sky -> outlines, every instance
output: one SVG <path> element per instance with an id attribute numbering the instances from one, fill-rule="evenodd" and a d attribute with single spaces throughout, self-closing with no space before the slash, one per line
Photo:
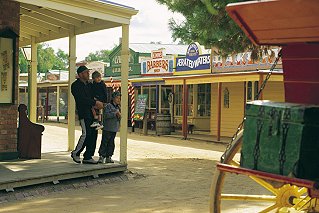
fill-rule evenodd
<path id="1" fill-rule="evenodd" d="M 176 21 L 182 21 L 184 17 L 180 14 L 170 12 L 165 5 L 160 5 L 154 0 L 111 0 L 111 1 L 133 7 L 137 10 L 139 10 L 138 14 L 132 17 L 130 25 L 129 43 L 141 43 L 160 42 L 163 44 L 171 44 L 175 43 L 171 37 L 171 33 L 168 26 L 169 19 L 173 17 Z M 77 36 L 77 61 L 84 60 L 89 53 L 104 49 L 111 49 L 119 44 L 119 39 L 122 33 L 121 27 L 84 34 Z M 68 38 L 61 39 L 55 40 L 46 43 L 56 51 L 60 49 L 67 53 L 68 53 Z"/>

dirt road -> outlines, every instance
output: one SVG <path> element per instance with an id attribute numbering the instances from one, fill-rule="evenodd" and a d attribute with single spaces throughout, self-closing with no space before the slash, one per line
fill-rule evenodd
<path id="1" fill-rule="evenodd" d="M 215 162 L 220 158 L 221 152 L 225 149 L 225 145 L 218 145 L 206 142 L 187 141 L 175 138 L 148 136 L 142 136 L 134 134 L 129 134 L 128 147 L 128 166 L 130 171 L 144 176 L 144 178 L 134 179 L 128 181 L 118 182 L 102 185 L 97 185 L 61 193 L 51 193 L 46 196 L 42 196 L 27 200 L 16 201 L 0 205 L 0 212 L 16 213 L 59 212 L 93 213 L 114 212 L 146 213 L 153 212 L 157 213 L 180 212 L 191 213 L 208 212 L 209 191 Z M 65 128 L 61 129 L 57 132 L 56 127 L 46 126 L 46 129 L 54 131 L 64 135 Z M 120 148 L 116 147 L 117 152 L 114 159 L 118 158 Z M 63 138 L 63 136 L 55 135 L 56 138 Z M 43 145 L 47 148 L 54 145 Z M 117 138 L 117 147 L 119 143 L 119 138 Z"/>

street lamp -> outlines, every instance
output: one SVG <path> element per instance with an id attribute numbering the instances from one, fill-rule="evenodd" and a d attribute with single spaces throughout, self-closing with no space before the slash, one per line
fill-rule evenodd
<path id="1" fill-rule="evenodd" d="M 24 46 L 26 47 L 21 47 L 23 55 L 27 62 L 28 66 L 28 71 L 27 69 L 28 73 L 28 112 L 31 112 L 30 111 L 30 104 L 31 94 L 30 90 L 31 74 L 31 46 Z M 29 113 L 28 114 L 30 115 Z"/>

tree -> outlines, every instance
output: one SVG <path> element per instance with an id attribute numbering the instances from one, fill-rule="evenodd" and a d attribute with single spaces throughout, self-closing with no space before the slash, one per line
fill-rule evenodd
<path id="1" fill-rule="evenodd" d="M 28 71 L 28 63 L 24 56 L 22 52 L 22 49 L 20 49 L 19 52 L 19 68 L 21 73 L 27 73 Z"/>
<path id="2" fill-rule="evenodd" d="M 37 45 L 37 59 L 38 63 L 37 68 L 38 72 L 45 73 L 49 70 L 53 69 L 57 69 L 66 70 L 68 65 L 68 54 L 63 51 L 60 49 L 55 53 L 53 48 L 48 45 L 48 44 L 43 43 Z M 28 63 L 24 57 L 24 56 L 21 49 L 20 48 L 19 55 L 19 61 L 20 71 L 21 73 L 28 72 Z"/>
<path id="3" fill-rule="evenodd" d="M 93 53 L 88 53 L 90 54 L 86 57 L 85 58 L 86 61 L 97 61 L 110 62 L 110 60 L 109 56 L 112 50 L 100 50 Z"/>
<path id="4" fill-rule="evenodd" d="M 54 51 L 54 49 L 47 44 L 43 43 L 42 44 L 38 44 L 37 49 L 37 55 L 38 63 L 37 68 L 38 72 L 45 73 L 49 70 L 51 70 L 56 64 L 56 57 Z"/>
<path id="5" fill-rule="evenodd" d="M 172 32 L 172 36 L 174 40 L 181 39 L 182 42 L 188 43 L 196 41 L 207 47 L 214 47 L 218 49 L 218 54 L 224 55 L 252 50 L 253 52 L 258 54 L 257 47 L 253 45 L 236 23 L 229 17 L 225 9 L 226 5 L 229 3 L 245 1 L 243 0 L 166 0 L 155 0 L 158 2 L 165 5 L 173 12 L 179 12 L 185 17 L 185 21 L 179 23 L 173 19 L 169 19 L 169 27 Z"/>
<path id="6" fill-rule="evenodd" d="M 68 66 L 69 60 L 69 55 L 62 50 L 60 49 L 59 48 L 56 54 L 56 62 L 54 66 L 51 68 L 54 69 L 66 70 Z"/>

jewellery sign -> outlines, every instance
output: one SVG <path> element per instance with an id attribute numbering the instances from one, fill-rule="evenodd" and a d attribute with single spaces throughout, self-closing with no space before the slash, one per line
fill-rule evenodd
<path id="1" fill-rule="evenodd" d="M 0 38 L 0 103 L 12 103 L 12 91 L 13 65 L 12 60 L 13 62 L 13 43 L 12 39 L 8 38 Z"/>
<path id="2" fill-rule="evenodd" d="M 194 42 L 189 45 L 187 49 L 186 56 L 187 57 L 180 57 L 176 58 L 176 70 L 175 74 L 179 75 L 180 74 L 186 74 L 186 71 L 192 71 L 187 73 L 188 74 L 209 73 L 210 73 L 210 54 L 202 54 L 201 46 L 196 42 Z"/>
<path id="3" fill-rule="evenodd" d="M 164 48 L 159 50 L 156 50 L 151 52 L 151 59 L 142 61 L 141 64 L 141 74 L 144 75 L 163 75 L 172 74 L 173 72 L 174 57 L 172 56 L 166 56 Z"/>

